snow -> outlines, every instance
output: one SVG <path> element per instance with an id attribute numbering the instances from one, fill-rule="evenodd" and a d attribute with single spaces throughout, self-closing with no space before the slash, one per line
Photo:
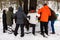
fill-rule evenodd
<path id="1" fill-rule="evenodd" d="M 50 34 L 50 32 L 49 32 L 49 36 L 47 36 L 47 38 L 46 38 L 41 35 L 40 35 L 40 33 L 36 33 L 36 35 L 35 36 L 31 33 L 29 34 L 25 34 L 24 37 L 20 37 L 20 30 L 18 30 L 19 34 L 17 36 L 14 36 L 13 32 L 12 34 L 10 34 L 7 32 L 7 33 L 3 33 L 3 24 L 2 24 L 2 19 L 0 19 L 0 40 L 60 40 L 60 24 L 59 23 L 60 23 L 60 21 L 57 20 L 54 25 L 55 27 L 56 34 Z M 40 27 L 39 27 L 39 23 L 36 25 L 36 31 L 39 31 L 40 29 L 39 29 Z M 2 17 L 2 13 L 0 14 L 0 17 Z M 30 32 L 33 31 L 31 30 L 32 28 L 30 28 Z M 12 26 L 15 27 L 15 24 Z M 26 29 L 24 29 L 26 33 Z M 49 29 L 51 29 L 50 27 Z M 51 30 L 48 30 L 51 31 Z M 50 23 L 49 23 L 50 24 Z M 50 25 L 49 25 L 50 26 Z"/>
<path id="2" fill-rule="evenodd" d="M 7 31 L 7 33 L 3 33 L 3 29 L 2 18 L 2 11 L 0 9 L 0 40 L 60 40 L 60 16 L 59 12 L 56 11 L 56 14 L 58 14 L 58 18 L 55 22 L 54 26 L 55 28 L 56 34 L 50 34 L 51 30 L 50 21 L 49 23 L 48 27 L 49 25 L 49 36 L 46 37 L 48 38 L 46 38 L 41 35 L 39 34 L 41 33 L 36 33 L 35 37 L 32 33 L 28 34 L 25 34 L 24 37 L 20 37 L 20 27 L 18 31 L 19 34 L 16 36 L 15 37 L 13 33 L 11 34 L 10 35 Z M 36 26 L 36 31 L 39 31 L 40 29 L 39 25 L 40 26 L 39 22 Z M 13 28 L 15 28 L 15 22 L 13 25 Z M 30 31 L 31 33 L 32 29 L 31 27 L 29 31 Z M 14 10 L 14 14 L 16 11 L 18 10 Z M 25 28 L 24 27 L 25 32 L 27 32 Z M 39 8 L 38 6 L 37 10 Z M 51 6 L 50 3 L 49 5 Z M 42 6 L 41 4 L 40 6 Z M 15 7 L 14 6 L 14 8 L 15 8 Z M 6 9 L 7 9 L 7 8 L 6 7 Z"/>

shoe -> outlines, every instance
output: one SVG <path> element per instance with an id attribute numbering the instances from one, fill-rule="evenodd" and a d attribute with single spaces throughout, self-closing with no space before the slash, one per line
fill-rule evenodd
<path id="1" fill-rule="evenodd" d="M 6 33 L 4 30 L 3 33 Z"/>
<path id="2" fill-rule="evenodd" d="M 46 38 L 47 37 L 51 35 L 45 34 Z"/>
<path id="3" fill-rule="evenodd" d="M 33 34 L 34 36 L 36 35 L 34 34 Z"/>
<path id="4" fill-rule="evenodd" d="M 24 35 L 21 35 L 21 37 L 24 37 Z"/>
<path id="5" fill-rule="evenodd" d="M 16 36 L 17 36 L 17 34 L 13 34 Z"/>
<path id="6" fill-rule="evenodd" d="M 55 34 L 55 32 L 50 33 L 53 34 Z"/>
<path id="7" fill-rule="evenodd" d="M 50 36 L 48 34 L 45 35 Z"/>
<path id="8" fill-rule="evenodd" d="M 42 34 L 43 37 L 48 38 L 47 36 L 43 35 Z"/>
<path id="9" fill-rule="evenodd" d="M 41 36 L 45 37 L 47 36 L 43 35 Z"/>
<path id="10" fill-rule="evenodd" d="M 44 37 L 46 36 L 42 33 L 39 33 Z"/>
<path id="11" fill-rule="evenodd" d="M 16 37 L 18 33 L 14 33 L 14 34 Z"/>

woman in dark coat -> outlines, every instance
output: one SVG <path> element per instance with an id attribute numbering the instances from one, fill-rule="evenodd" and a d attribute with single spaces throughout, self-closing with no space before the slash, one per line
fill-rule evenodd
<path id="1" fill-rule="evenodd" d="M 7 16 L 7 21 L 8 31 L 10 35 L 12 33 L 12 29 L 13 21 L 13 8 L 11 7 L 9 7 L 9 11 L 8 9 L 6 16 Z"/>
<path id="2" fill-rule="evenodd" d="M 7 14 L 7 24 L 8 26 L 12 26 L 13 22 L 13 12 L 11 7 L 9 7 L 9 11 L 8 9 L 6 16 Z"/>
<path id="3" fill-rule="evenodd" d="M 54 24 L 56 19 L 57 19 L 56 13 L 50 8 L 51 12 L 51 16 L 49 17 L 49 21 L 51 21 L 51 22 L 52 34 L 55 34 Z"/>
<path id="4" fill-rule="evenodd" d="M 3 22 L 3 33 L 5 33 L 7 29 L 6 17 L 6 10 L 3 10 L 3 16 L 2 14 Z"/>

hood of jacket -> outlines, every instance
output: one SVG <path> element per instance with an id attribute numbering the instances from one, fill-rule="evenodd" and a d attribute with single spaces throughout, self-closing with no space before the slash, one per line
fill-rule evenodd
<path id="1" fill-rule="evenodd" d="M 19 11 L 22 12 L 23 11 L 21 6 L 20 8 L 19 6 L 18 11 L 19 13 Z"/>

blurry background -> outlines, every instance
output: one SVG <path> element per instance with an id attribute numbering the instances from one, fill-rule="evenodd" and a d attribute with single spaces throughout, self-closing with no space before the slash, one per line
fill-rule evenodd
<path id="1" fill-rule="evenodd" d="M 31 8 L 31 7 L 35 8 L 33 9 L 37 11 L 40 7 L 41 8 L 44 3 L 47 3 L 50 8 L 56 12 L 56 14 L 59 14 L 60 16 L 60 0 L 0 0 L 0 12 L 4 9 L 8 10 L 8 9 L 11 5 L 14 9 L 14 14 L 19 6 L 20 5 L 23 9 L 26 14 L 28 14 L 28 13 Z"/>

